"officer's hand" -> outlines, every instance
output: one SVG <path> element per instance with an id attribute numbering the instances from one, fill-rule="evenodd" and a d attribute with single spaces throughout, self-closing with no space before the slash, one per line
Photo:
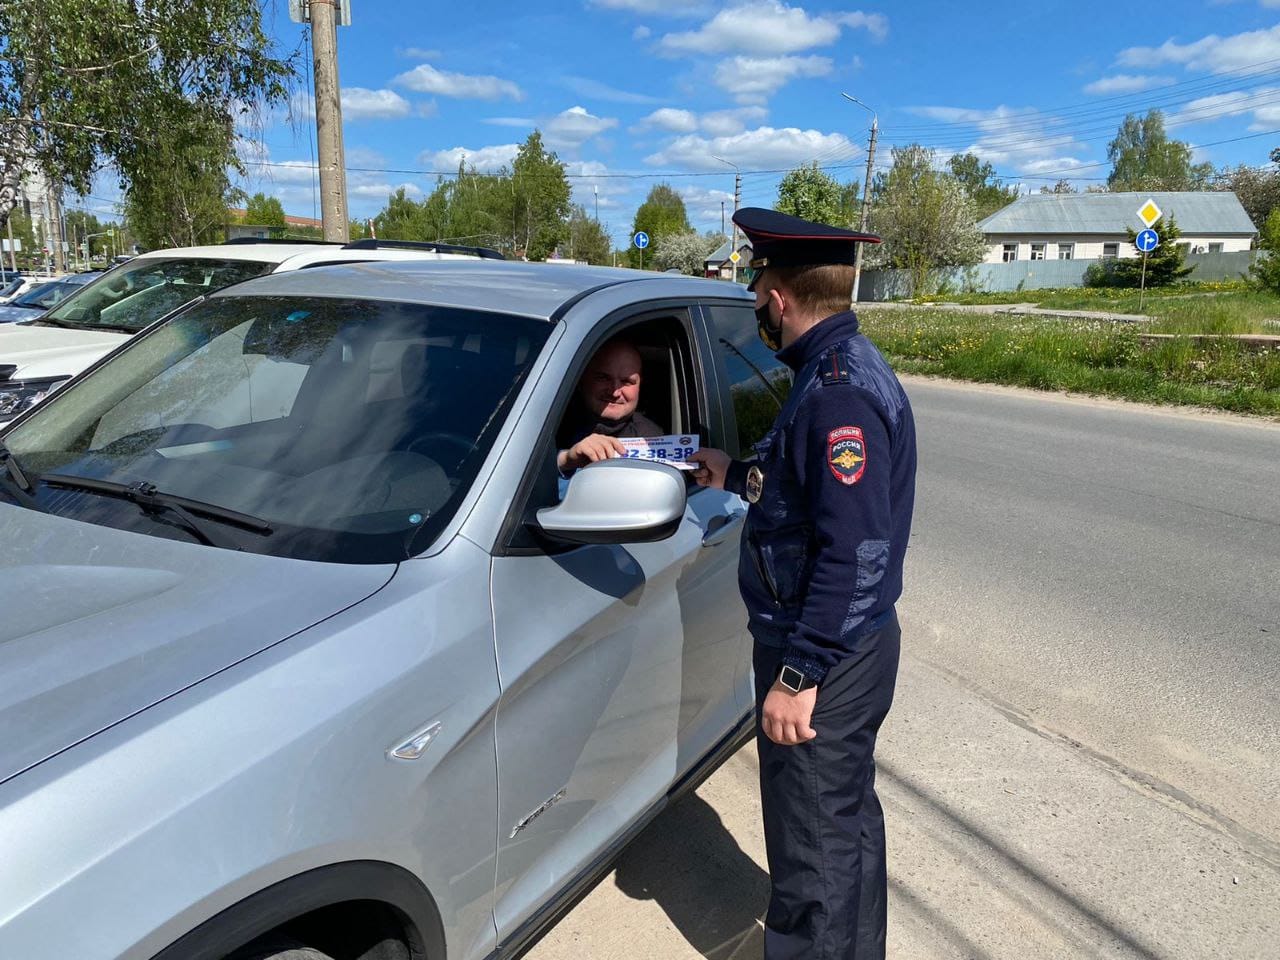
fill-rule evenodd
<path id="1" fill-rule="evenodd" d="M 816 732 L 809 726 L 818 691 L 818 687 L 811 687 L 797 694 L 776 681 L 766 696 L 762 709 L 761 726 L 766 736 L 775 743 L 782 745 L 796 745 L 816 738 Z"/>
<path id="2" fill-rule="evenodd" d="M 702 448 L 689 456 L 688 461 L 698 463 L 699 467 L 693 473 L 694 480 L 701 486 L 723 489 L 727 470 L 732 461 L 727 453 L 713 448 Z"/>
<path id="3" fill-rule="evenodd" d="M 600 434 L 593 434 L 586 437 L 567 450 L 560 451 L 557 457 L 557 466 L 563 474 L 591 463 L 616 457 L 625 456 L 626 451 L 623 445 L 615 438 Z"/>

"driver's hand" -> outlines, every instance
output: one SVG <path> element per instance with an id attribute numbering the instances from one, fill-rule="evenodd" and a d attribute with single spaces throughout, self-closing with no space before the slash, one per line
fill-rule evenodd
<path id="1" fill-rule="evenodd" d="M 594 462 L 624 456 L 626 451 L 618 439 L 601 434 L 593 434 L 586 437 L 568 449 L 560 451 L 557 457 L 557 465 L 561 473 L 567 473 Z"/>

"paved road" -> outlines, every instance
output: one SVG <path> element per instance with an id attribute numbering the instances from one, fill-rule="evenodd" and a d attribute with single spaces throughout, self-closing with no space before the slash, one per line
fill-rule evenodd
<path id="1" fill-rule="evenodd" d="M 891 839 L 891 956 L 898 958 L 1274 958 L 1280 955 L 1280 502 L 1280 425 L 934 381 L 910 380 L 922 448 L 918 508 L 903 605 L 904 653 L 897 702 L 882 735 L 880 777 Z M 759 957 L 759 918 L 767 892 L 755 789 L 755 753 L 748 748 L 645 833 L 606 880 L 533 951 L 530 959 L 651 957 L 736 959 Z"/>

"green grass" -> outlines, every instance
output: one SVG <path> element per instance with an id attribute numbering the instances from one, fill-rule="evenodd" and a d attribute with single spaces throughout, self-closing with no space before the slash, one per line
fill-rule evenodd
<path id="1" fill-rule="evenodd" d="M 1198 341 L 1183 337 L 1145 345 L 1135 325 L 958 312 L 937 308 L 914 310 L 879 310 L 867 305 L 859 312 L 863 329 L 899 371 L 944 376 L 958 379 L 1097 394 L 1141 402 L 1194 405 L 1280 418 L 1280 349 L 1254 350 L 1228 338 Z"/>
<path id="2" fill-rule="evenodd" d="M 969 293 L 933 296 L 928 300 L 970 304 L 1031 303 L 1047 309 L 1094 310 L 1127 314 L 1142 314 L 1156 318 L 1143 326 L 1146 331 L 1168 333 L 1238 334 L 1249 333 L 1280 334 L 1280 297 L 1250 287 L 1242 282 L 1226 282 L 1176 285 L 1147 291 L 1143 308 L 1139 310 L 1140 292 L 1133 290 L 1074 288 L 993 293 Z"/>

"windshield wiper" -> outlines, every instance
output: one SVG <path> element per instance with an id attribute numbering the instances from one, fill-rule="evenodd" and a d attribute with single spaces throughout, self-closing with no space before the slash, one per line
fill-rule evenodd
<path id="1" fill-rule="evenodd" d="M 34 486 L 14 455 L 0 439 L 0 461 L 5 469 L 0 478 L 14 491 L 18 500 L 30 508 L 40 510 L 34 496 Z"/>
<path id="2" fill-rule="evenodd" d="M 271 535 L 273 529 L 265 520 L 220 506 L 159 491 L 154 484 L 144 481 L 129 484 L 62 474 L 46 474 L 39 477 L 41 481 L 51 486 L 75 489 L 127 500 L 136 504 L 149 514 L 166 512 L 179 519 L 184 527 L 206 545 L 240 549 L 239 544 L 212 533 L 209 527 L 196 518 L 197 515 L 241 528 L 263 536 Z"/>

